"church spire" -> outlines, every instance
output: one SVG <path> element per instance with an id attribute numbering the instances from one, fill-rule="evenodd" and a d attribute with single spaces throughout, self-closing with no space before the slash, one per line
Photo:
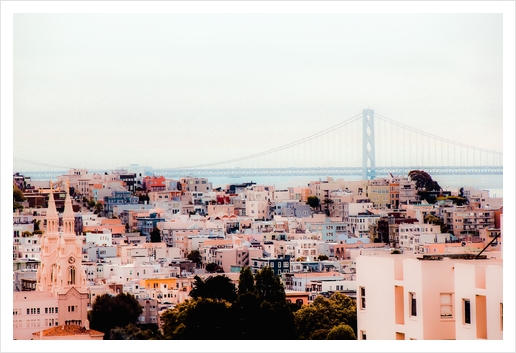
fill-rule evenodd
<path id="1" fill-rule="evenodd" d="M 74 217 L 73 208 L 70 195 L 69 186 L 69 182 L 67 179 L 67 187 L 66 191 L 67 191 L 65 200 L 63 216 L 63 234 L 70 235 L 75 235 L 74 228 L 74 222 L 75 218 Z"/>
<path id="2" fill-rule="evenodd" d="M 55 202 L 53 194 L 53 188 L 50 188 L 46 219 L 47 217 L 47 232 L 50 233 L 58 233 L 59 217 L 56 208 Z"/>

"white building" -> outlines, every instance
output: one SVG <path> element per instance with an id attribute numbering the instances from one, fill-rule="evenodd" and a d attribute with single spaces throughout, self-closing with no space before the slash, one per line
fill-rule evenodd
<path id="1" fill-rule="evenodd" d="M 414 256 L 385 254 L 377 256 L 360 256 L 356 260 L 358 340 L 443 340 L 466 339 L 500 339 L 502 334 L 500 309 L 503 305 L 502 294 L 502 262 L 497 259 L 472 259 L 460 258 L 423 256 L 419 259 Z"/>

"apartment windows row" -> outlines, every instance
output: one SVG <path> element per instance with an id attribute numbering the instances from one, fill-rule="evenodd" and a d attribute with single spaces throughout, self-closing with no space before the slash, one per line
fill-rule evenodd
<path id="1" fill-rule="evenodd" d="M 440 293 L 440 315 L 441 319 L 449 319 L 453 318 L 453 293 Z M 408 292 L 408 301 L 410 317 L 417 317 L 418 315 L 417 294 L 414 292 Z M 366 292 L 365 287 L 359 287 L 359 303 L 361 311 L 366 309 Z M 470 304 L 469 300 L 464 300 L 464 323 L 469 324 L 471 323 L 470 308 Z M 397 291 L 400 287 L 396 286 L 395 289 L 396 293 L 402 294 L 402 292 Z"/>
<path id="2" fill-rule="evenodd" d="M 26 314 L 29 315 L 36 315 L 41 313 L 40 310 L 40 308 L 27 308 L 26 310 Z"/>

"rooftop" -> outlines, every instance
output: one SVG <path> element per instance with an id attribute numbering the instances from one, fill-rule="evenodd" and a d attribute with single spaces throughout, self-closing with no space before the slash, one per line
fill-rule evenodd
<path id="1" fill-rule="evenodd" d="M 68 325 L 62 325 L 55 327 L 50 328 L 43 331 L 43 336 L 64 336 L 87 335 L 93 335 L 95 336 L 100 335 L 104 335 L 104 333 L 99 331 L 93 330 L 89 330 L 82 326 L 74 324 Z M 37 334 L 39 333 L 34 333 Z"/>

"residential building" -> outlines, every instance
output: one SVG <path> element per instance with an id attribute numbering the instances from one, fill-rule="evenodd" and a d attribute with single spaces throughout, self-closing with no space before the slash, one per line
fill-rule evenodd
<path id="1" fill-rule="evenodd" d="M 433 256 L 393 255 L 389 253 L 375 256 L 359 256 L 356 261 L 358 340 L 443 340 L 466 339 L 500 339 L 502 334 L 500 309 L 503 304 L 502 295 L 502 264 L 500 260 L 492 258 L 475 259 L 475 255 Z"/>

